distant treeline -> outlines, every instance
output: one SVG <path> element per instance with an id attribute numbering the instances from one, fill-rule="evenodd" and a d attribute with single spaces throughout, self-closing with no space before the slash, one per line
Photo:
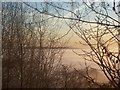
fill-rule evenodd
<path id="1" fill-rule="evenodd" d="M 38 47 L 23 47 L 26 49 L 78 49 L 80 48 L 68 47 L 42 47 L 36 46 Z"/>

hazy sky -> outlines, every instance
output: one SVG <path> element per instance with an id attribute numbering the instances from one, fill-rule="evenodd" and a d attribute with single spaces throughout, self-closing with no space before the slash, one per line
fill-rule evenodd
<path id="1" fill-rule="evenodd" d="M 61 2 L 63 8 L 65 8 L 69 10 L 72 8 L 66 3 L 62 3 L 65 2 L 71 2 L 71 1 L 71 0 L 2 0 L 3 1 L 18 1 L 16 2 L 21 1 L 22 1 L 26 2 L 24 1 L 29 2 L 39 2 L 48 1 L 57 2 Z M 58 24 L 63 26 L 62 27 L 59 31 L 61 31 L 61 33 L 63 36 L 65 32 L 66 34 L 69 29 L 70 29 L 66 24 L 67 20 L 59 20 Z M 78 36 L 73 33 L 71 29 L 70 35 L 69 33 L 69 37 L 68 35 L 67 38 L 73 36 L 71 39 L 70 43 L 71 45 L 76 44 L 74 43 L 80 40 Z M 109 8 L 109 15 L 116 19 L 117 21 L 118 18 L 112 10 L 112 7 L 113 3 L 112 3 L 114 0 L 101 0 L 106 2 L 112 2 L 109 4 L 111 4 L 111 8 Z M 82 4 L 80 4 L 78 8 L 78 6 L 76 7 L 74 7 L 74 11 L 72 11 L 76 13 L 77 11 L 81 11 L 80 12 L 86 9 L 85 8 Z M 93 21 L 96 15 L 93 13 L 91 13 L 84 19 L 88 20 L 88 17 L 92 22 L 92 19 Z M 64 13 L 64 16 L 67 17 L 71 17 L 71 13 L 69 12 L 65 12 L 59 11 L 61 14 Z M 102 1 L 100 0 L 84 0 L 82 1 L 90 2 L 88 1 L 93 1 L 97 2 Z M 56 10 L 51 10 L 53 11 L 48 11 L 54 14 L 56 14 L 58 13 L 54 11 Z M 77 2 L 81 3 L 81 2 L 82 0 L 72 0 L 72 1 L 78 1 Z M 89 28 L 89 26 L 87 25 L 83 25 L 84 28 Z M 56 22 L 57 19 L 56 17 L 56 20 L 54 19 L 51 24 L 55 22 Z M 120 0 L 116 0 L 114 1 L 118 2 Z M 37 5 L 39 8 L 40 9 L 39 5 Z M 34 6 L 34 3 L 33 4 Z M 89 6 L 89 3 L 88 4 Z M 69 7 L 66 7 L 67 6 Z"/>
<path id="2" fill-rule="evenodd" d="M 57 23 L 60 25 L 62 25 L 61 29 L 58 31 L 61 31 L 61 34 L 64 35 L 64 33 L 65 33 L 70 29 L 66 23 L 66 21 L 69 25 L 69 20 L 61 20 L 63 19 L 59 20 L 61 19 L 58 20 L 56 17 L 53 21 L 52 19 L 52 23 L 50 22 L 52 24 L 56 22 L 57 19 L 58 21 Z M 79 6 L 75 6 L 73 12 L 77 13 L 78 10 L 80 14 L 82 12 L 84 13 L 80 15 L 83 15 L 83 17 L 86 13 L 85 8 L 86 8 L 83 4 L 79 3 Z M 110 6 L 109 8 L 108 6 L 108 14 L 117 20 L 118 19 L 117 15 L 113 12 L 112 8 L 113 4 L 113 2 L 112 4 L 113 0 L 106 0 L 104 1 L 109 2 Z M 74 46 L 76 44 L 74 43 L 80 40 L 80 38 L 72 32 L 72 29 L 71 32 L 70 31 L 69 36 L 66 37 L 68 37 L 71 36 L 69 37 L 74 36 L 71 38 L 70 45 Z M 70 2 L 70 0 L 59 0 L 60 3 L 58 3 L 62 5 L 62 8 L 67 8 L 65 9 L 71 10 L 71 8 L 70 4 L 66 3 L 63 2 L 65 1 L 66 2 Z M 94 20 L 96 16 L 96 14 L 92 12 L 88 14 L 87 14 L 85 18 L 83 19 L 94 21 Z M 58 9 L 61 15 L 62 15 L 62 12 L 64 16 L 67 17 L 71 17 L 71 12 L 65 11 L 64 12 L 59 10 L 60 9 Z M 49 8 L 49 12 L 54 14 L 56 15 L 59 14 L 55 11 L 57 10 L 51 9 Z M 84 24 L 83 25 L 84 30 L 86 28 L 90 28 L 88 25 Z M 39 3 L 37 3 L 38 9 L 41 10 L 41 6 L 40 8 Z M 55 2 L 56 6 L 57 4 L 57 0 L 50 0 L 54 2 Z M 41 2 L 44 0 L 35 0 L 34 2 L 36 1 L 37 2 Z M 99 2 L 101 0 L 90 0 L 93 1 Z M 34 3 L 32 3 L 34 7 L 35 3 Z M 79 1 L 77 0 L 72 0 L 75 1 Z M 116 2 L 119 0 L 115 0 Z M 52 17 L 50 16 L 49 16 L 47 17 Z M 34 0 L 30 0 L 32 1 Z M 74 18 L 76 18 L 75 16 Z M 93 24 L 92 26 L 94 26 Z M 87 1 L 88 3 L 88 0 Z M 88 4 L 89 6 L 89 3 Z"/>
<path id="3" fill-rule="evenodd" d="M 69 2 L 74 1 L 81 2 L 83 0 L 1 0 L 2 2 L 5 1 L 18 1 L 16 2 L 21 1 L 22 1 L 26 2 L 24 1 L 29 2 L 40 2 L 46 1 L 50 2 L 48 1 L 52 2 L 50 1 L 55 2 Z M 109 2 L 113 2 L 114 0 L 105 0 L 103 1 Z M 102 0 L 91 0 L 92 1 L 98 2 Z M 89 2 L 90 0 L 85 0 L 83 1 Z M 116 0 L 114 1 L 118 2 L 120 0 Z"/>

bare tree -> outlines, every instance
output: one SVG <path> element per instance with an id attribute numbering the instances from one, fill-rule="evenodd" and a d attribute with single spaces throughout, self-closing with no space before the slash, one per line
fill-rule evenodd
<path id="1" fill-rule="evenodd" d="M 56 30 L 56 23 L 52 26 L 54 27 L 50 27 L 49 17 L 47 15 L 41 14 L 36 14 L 35 10 L 30 9 L 22 3 L 18 2 L 6 2 L 2 3 L 2 23 L 3 27 L 2 34 L 2 44 L 3 64 L 3 78 L 2 80 L 3 84 L 3 88 L 40 88 L 47 87 L 45 88 L 51 87 L 50 85 L 52 82 L 51 78 L 55 77 L 52 75 L 56 69 L 60 68 L 63 52 L 65 50 L 59 49 L 68 42 L 61 39 L 63 38 L 59 35 L 58 31 L 54 31 L 55 28 Z M 45 8 L 41 9 L 46 12 L 47 12 L 47 7 L 45 3 L 41 3 Z"/>
<path id="2" fill-rule="evenodd" d="M 74 2 L 75 3 L 74 9 L 75 8 L 77 9 L 75 10 L 69 10 L 71 9 L 64 7 L 68 5 L 68 6 L 73 3 L 73 2 L 71 3 L 64 4 L 64 5 L 62 8 L 63 3 L 55 4 L 57 3 L 46 3 L 49 5 L 54 8 L 57 12 L 57 14 L 56 14 L 49 12 L 44 12 L 37 8 L 28 4 L 25 5 L 27 5 L 35 10 L 40 13 L 49 15 L 54 17 L 59 18 L 66 20 L 72 20 L 72 24 L 70 24 L 67 22 L 66 22 L 69 27 L 71 28 L 74 33 L 80 37 L 80 44 L 84 45 L 88 45 L 91 50 L 90 52 L 83 50 L 85 56 L 84 57 L 85 60 L 91 61 L 97 64 L 108 79 L 112 86 L 113 87 L 119 89 L 119 83 L 120 79 L 119 70 L 119 61 L 120 63 L 119 55 L 120 55 L 119 51 L 111 49 L 113 44 L 115 45 L 119 44 L 120 41 L 118 37 L 119 35 L 119 26 L 118 24 L 120 23 L 118 19 L 119 15 L 119 13 L 116 8 L 117 4 L 114 0 L 114 2 L 110 3 L 104 1 L 96 2 L 86 2 L 82 1 L 81 3 L 79 2 Z M 60 12 L 58 12 L 62 10 L 67 13 L 71 13 L 73 15 L 72 17 L 68 15 L 68 16 L 60 14 Z M 84 26 L 87 26 L 87 28 L 84 28 Z M 80 6 L 82 8 L 84 9 L 80 9 Z M 80 53 L 79 55 L 81 55 Z M 118 6 L 119 8 L 119 5 Z M 94 16 L 91 16 L 92 15 Z M 106 38 L 107 37 L 109 38 Z"/>
<path id="3" fill-rule="evenodd" d="M 3 27 L 2 36 L 2 46 L 3 50 L 2 48 L 3 60 L 3 76 L 6 76 L 4 77 L 3 77 L 3 81 L 6 81 L 3 84 L 3 86 L 8 87 L 6 88 L 13 87 L 16 83 L 17 82 L 18 82 L 17 87 L 21 86 L 22 88 L 22 66 L 23 60 L 22 62 L 23 54 L 22 48 L 23 46 L 22 41 L 24 37 L 23 34 L 23 30 L 22 26 L 24 21 L 23 13 L 21 3 L 17 3 L 18 2 L 14 3 L 6 3 L 8 4 L 2 3 L 2 23 Z M 21 85 L 19 81 L 21 80 Z"/>

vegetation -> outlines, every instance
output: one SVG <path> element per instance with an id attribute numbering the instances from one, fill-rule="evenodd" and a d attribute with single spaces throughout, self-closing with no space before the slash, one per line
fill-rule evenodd
<path id="1" fill-rule="evenodd" d="M 5 88 L 82 88 L 113 88 L 120 89 L 120 78 L 119 69 L 120 55 L 119 34 L 120 34 L 119 30 L 119 26 L 120 22 L 116 17 L 120 19 L 119 13 L 116 8 L 117 4 L 115 1 L 111 4 L 107 2 L 103 1 L 99 2 L 94 2 L 94 1 L 87 3 L 83 1 L 81 2 L 75 2 L 65 3 L 57 2 L 59 3 L 47 2 L 36 3 L 18 2 L 2 2 L 2 23 L 3 27 L 2 34 L 2 43 L 3 65 L 2 70 L 3 68 L 2 87 Z M 89 46 L 90 51 L 82 50 L 84 53 L 84 55 L 76 52 L 75 53 L 83 57 L 85 61 L 90 61 L 95 63 L 98 65 L 109 81 L 109 83 L 105 84 L 100 84 L 96 82 L 94 78 L 89 75 L 89 70 L 87 64 L 84 70 L 80 69 L 76 69 L 72 67 L 62 64 L 62 57 L 64 53 L 64 49 L 58 48 L 59 47 L 65 48 L 70 39 L 71 38 L 67 39 L 63 38 L 68 35 L 71 30 L 80 38 L 79 45 L 85 45 Z M 61 36 L 59 32 L 63 25 L 63 21 L 69 28 L 68 32 Z M 118 45 L 118 50 L 111 49 L 113 45 Z M 66 15 L 67 12 L 70 15 Z M 114 17 L 112 16 L 114 12 Z"/>

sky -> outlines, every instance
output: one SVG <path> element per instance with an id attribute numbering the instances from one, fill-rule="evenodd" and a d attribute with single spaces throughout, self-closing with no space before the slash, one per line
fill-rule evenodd
<path id="1" fill-rule="evenodd" d="M 1 0 L 2 2 L 6 1 L 5 2 L 13 1 L 14 2 L 18 1 L 16 2 L 21 1 L 19 2 L 23 1 L 26 2 L 24 1 L 29 2 L 41 2 L 45 1 L 52 2 L 50 1 L 55 2 L 71 2 L 71 0 L 5 0 Z M 114 0 L 105 0 L 103 1 L 109 2 L 113 2 Z M 83 1 L 81 0 L 72 0 L 73 1 L 77 2 L 76 1 L 78 2 Z M 102 0 L 91 0 L 92 1 L 98 2 Z M 90 0 L 83 0 L 86 1 L 86 2 L 90 1 Z M 118 2 L 120 0 L 116 0 L 114 1 Z"/>
<path id="2" fill-rule="evenodd" d="M 59 30 L 61 30 L 61 34 L 64 35 L 64 33 L 68 33 L 66 32 L 70 29 L 66 24 L 67 19 L 66 21 L 62 20 L 60 21 L 59 19 L 59 25 L 63 25 L 61 29 Z M 69 35 L 70 38 L 72 36 L 70 43 L 70 45 L 74 46 L 74 43 L 77 47 L 76 42 L 77 42 L 81 39 L 71 31 Z M 66 7 L 66 5 L 69 5 L 62 2 L 71 2 L 71 0 L 46 0 L 45 1 L 60 2 L 62 3 L 62 7 L 70 10 L 71 9 L 70 6 Z M 16 2 L 21 1 L 22 1 L 26 2 L 24 1 L 28 2 L 26 1 L 33 2 L 43 2 L 44 0 L 1 0 L 3 1 L 7 1 L 5 2 L 10 1 L 15 1 L 13 2 L 18 1 Z M 81 3 L 79 6 L 80 7 L 76 7 L 74 8 L 74 12 L 77 12 L 79 10 L 80 11 L 85 10 L 85 9 L 84 5 L 83 7 Z M 92 22 L 93 19 L 94 21 L 95 16 L 95 15 L 96 14 L 92 13 L 88 15 Z M 113 11 L 112 13 L 112 9 L 111 11 L 110 9 L 109 14 L 116 19 L 118 19 L 117 15 L 116 17 L 115 14 Z M 64 12 L 64 15 L 66 17 L 71 17 L 71 13 L 69 12 Z M 85 1 L 87 2 L 92 1 L 98 2 L 102 0 L 84 0 Z M 106 2 L 113 2 L 114 0 L 103 0 Z M 89 26 L 85 25 L 82 26 L 85 28 L 89 28 Z M 72 0 L 74 1 L 79 2 L 83 1 L 81 0 Z M 54 12 L 52 10 L 51 13 L 56 14 L 55 9 Z M 54 22 L 53 20 L 51 24 L 55 22 L 56 22 L 54 18 Z M 120 0 L 116 0 L 114 1 L 118 2 Z M 60 13 L 63 13 L 63 12 L 60 11 Z M 111 3 L 111 7 L 113 4 Z M 89 3 L 88 4 L 89 6 Z M 87 18 L 86 19 L 87 21 Z"/>
<path id="3" fill-rule="evenodd" d="M 61 30 L 61 34 L 64 35 L 64 33 L 65 33 L 70 29 L 66 24 L 67 21 L 70 22 L 67 20 L 59 20 L 58 24 L 59 22 L 59 25 L 63 25 L 61 29 L 59 30 Z M 76 42 L 77 42 L 81 39 L 71 31 L 69 35 L 70 37 L 73 36 L 70 41 L 70 45 L 74 46 L 75 44 L 76 46 Z M 105 0 L 106 2 L 110 2 L 110 4 L 111 7 L 107 9 L 109 9 L 109 11 L 108 12 L 110 16 L 111 16 L 117 20 L 118 18 L 112 10 L 113 3 L 111 3 L 111 2 L 115 1 L 113 0 Z M 60 3 L 62 6 L 62 8 L 65 8 L 69 10 L 72 8 L 66 3 L 62 3 L 65 1 L 66 2 L 70 2 L 70 0 L 52 0 L 50 1 L 57 2 L 62 2 Z M 73 12 L 77 13 L 75 12 L 80 11 L 80 13 L 83 9 L 86 14 L 85 9 L 85 8 L 81 3 L 79 6 L 75 7 L 74 8 Z M 96 13 L 89 13 L 91 14 L 87 15 L 88 16 L 84 19 L 88 20 L 88 18 L 92 21 L 93 21 L 96 15 L 94 14 Z M 67 12 L 63 11 L 65 12 L 59 11 L 62 16 L 62 13 L 64 13 L 64 16 L 67 17 L 71 17 L 71 12 L 69 12 L 65 11 Z M 56 10 L 52 10 L 50 11 L 49 9 L 49 12 L 54 14 L 57 15 L 57 14 Z M 83 25 L 84 29 L 87 28 L 85 29 L 89 28 L 89 26 L 85 24 Z M 34 2 L 41 2 L 44 0 L 34 0 Z M 56 22 L 57 18 L 53 20 L 51 24 Z M 98 2 L 101 0 L 89 0 L 92 1 Z M 40 10 L 41 6 L 40 8 L 39 3 L 37 3 L 37 5 L 39 8 Z M 33 0 L 28 1 L 30 2 L 31 1 L 32 3 Z M 77 0 L 72 0 L 75 1 L 79 1 Z M 88 2 L 88 0 L 83 0 L 86 1 Z M 118 0 L 115 0 L 117 3 Z M 34 3 L 33 6 L 35 5 Z M 50 17 L 52 16 L 47 16 Z M 28 0 L 24 0 L 26 1 Z M 93 24 L 92 26 L 94 26 Z M 88 4 L 89 6 L 89 3 Z"/>

